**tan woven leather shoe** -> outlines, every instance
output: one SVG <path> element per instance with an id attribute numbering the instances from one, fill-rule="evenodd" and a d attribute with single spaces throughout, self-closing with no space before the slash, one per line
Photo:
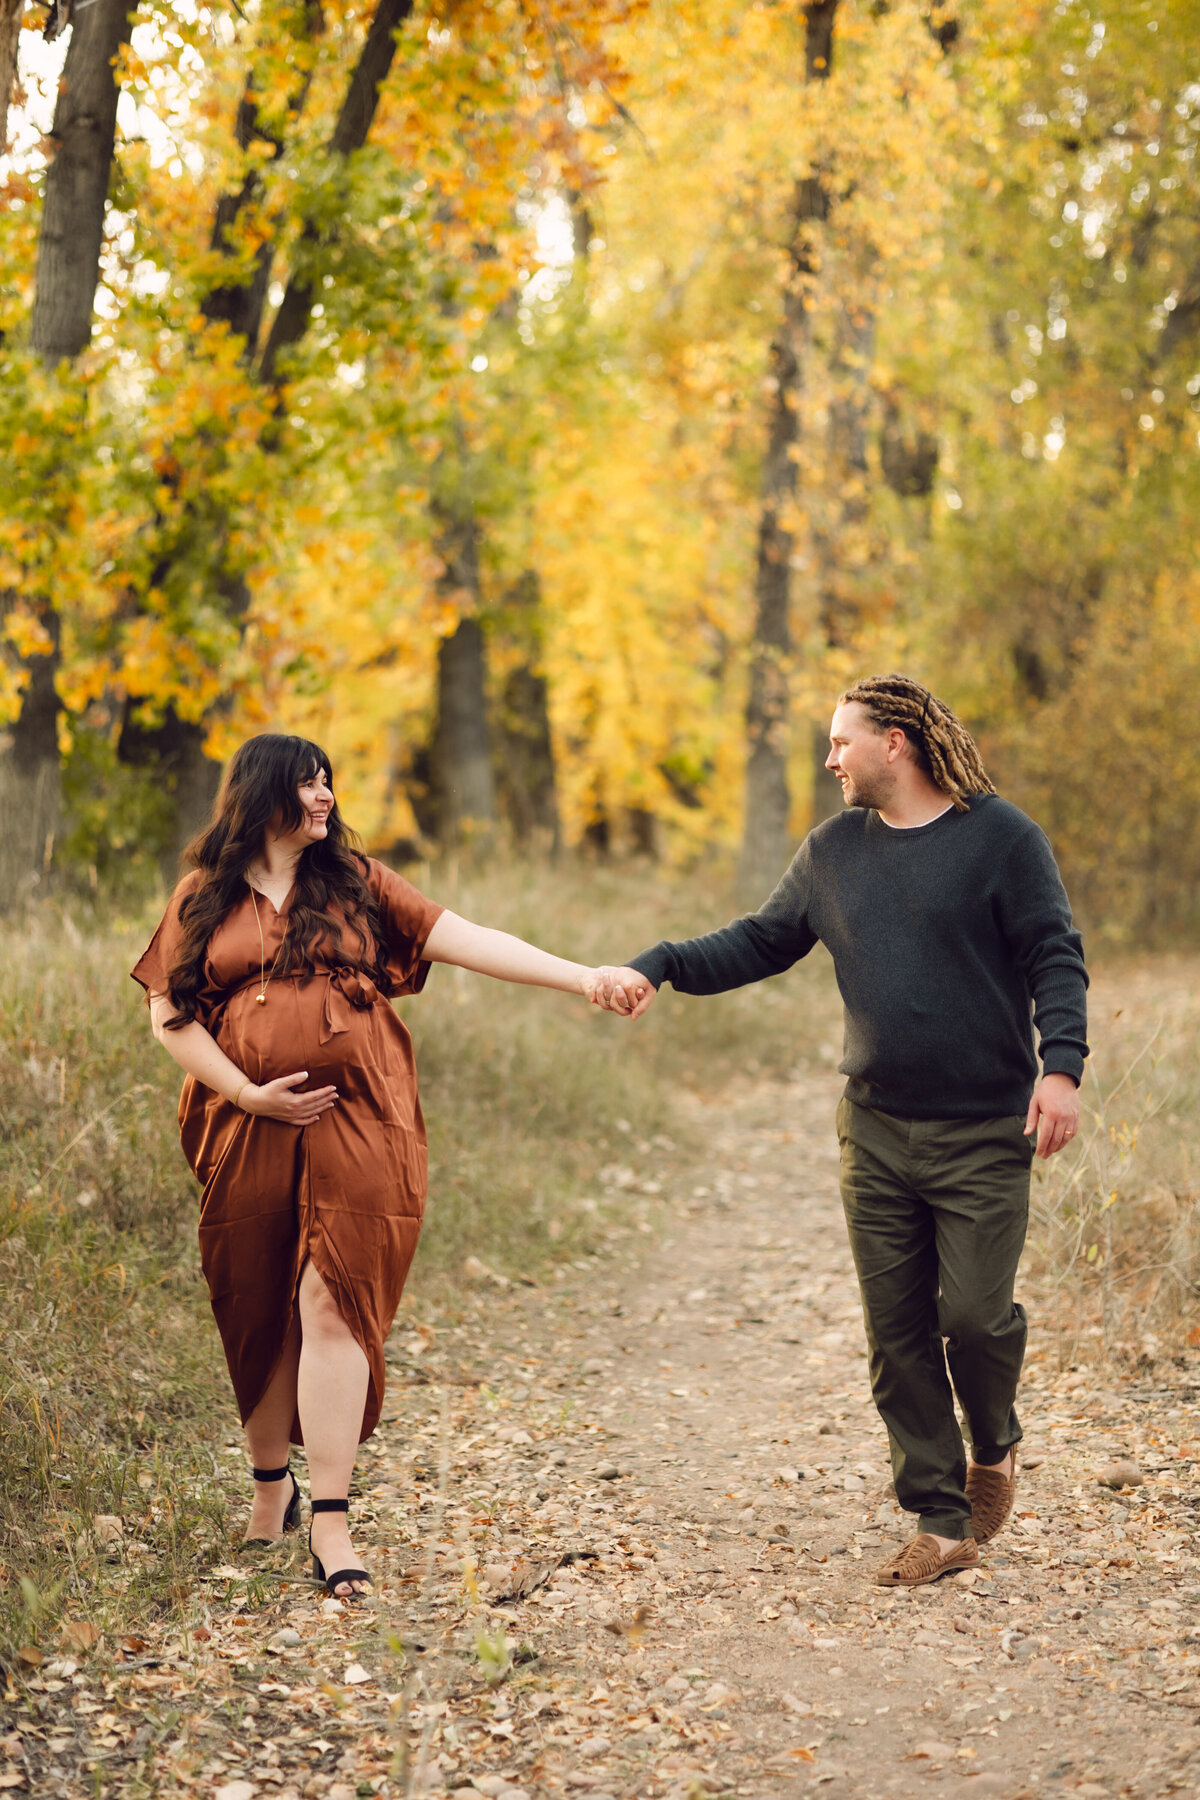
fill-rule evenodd
<path id="1" fill-rule="evenodd" d="M 944 1552 L 935 1536 L 923 1533 L 902 1548 L 900 1552 L 877 1571 L 875 1579 L 877 1585 L 908 1587 L 927 1584 L 955 1571 L 976 1566 L 979 1560 L 976 1542 L 969 1536 L 949 1552 Z"/>
<path id="2" fill-rule="evenodd" d="M 1016 1480 L 1015 1448 L 1012 1453 L 1012 1474 L 1007 1476 L 998 1470 L 985 1468 L 972 1464 L 968 1468 L 965 1481 L 965 1491 L 972 1504 L 971 1523 L 972 1535 L 977 1544 L 984 1544 L 996 1535 L 1010 1515 L 1014 1504 Z"/>

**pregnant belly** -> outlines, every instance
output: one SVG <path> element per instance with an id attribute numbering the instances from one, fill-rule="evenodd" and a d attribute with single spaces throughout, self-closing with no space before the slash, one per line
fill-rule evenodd
<path id="1" fill-rule="evenodd" d="M 257 985 L 237 991 L 228 1005 L 217 1039 L 226 1053 L 258 1085 L 304 1071 L 307 1079 L 296 1084 L 298 1092 L 333 1085 L 339 1092 L 339 1104 L 361 1109 L 384 1122 L 412 1126 L 415 1112 L 415 1066 L 409 1034 L 382 995 L 365 1005 L 354 1005 L 328 975 L 270 984 L 265 1005 L 257 1005 Z"/>

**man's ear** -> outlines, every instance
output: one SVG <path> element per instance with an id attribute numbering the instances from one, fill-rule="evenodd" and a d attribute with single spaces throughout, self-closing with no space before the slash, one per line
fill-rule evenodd
<path id="1" fill-rule="evenodd" d="M 888 732 L 887 758 L 889 762 L 897 760 L 904 752 L 909 740 L 906 733 L 900 727 L 891 727 Z"/>

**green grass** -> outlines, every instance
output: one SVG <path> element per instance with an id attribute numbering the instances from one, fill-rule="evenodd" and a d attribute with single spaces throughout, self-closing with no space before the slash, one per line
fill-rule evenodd
<path id="1" fill-rule="evenodd" d="M 47 910 L 7 929 L 0 950 L 0 1424 L 0 1663 L 27 1646 L 53 1648 L 65 1617 L 121 1633 L 181 1604 L 198 1573 L 228 1555 L 247 1492 L 236 1416 L 197 1261 L 195 1185 L 182 1159 L 174 1120 L 180 1073 L 151 1037 L 138 990 L 125 974 L 149 936 L 157 909 L 134 917 Z M 510 987 L 440 967 L 403 1012 L 415 1036 L 431 1145 L 430 1207 L 411 1286 L 418 1305 L 446 1300 L 468 1254 L 509 1275 L 538 1274 L 552 1259 L 595 1252 L 623 1210 L 651 1208 L 654 1181 L 697 1156 L 676 1125 L 672 1099 L 680 1082 L 718 1097 L 732 1074 L 779 1075 L 823 1052 L 837 1021 L 828 967 L 815 962 L 803 975 L 704 1002 L 671 997 L 635 1026 L 565 996 Z M 470 878 L 416 871 L 417 882 L 464 915 L 511 930 L 582 961 L 619 961 L 656 938 L 705 930 L 731 916 L 731 900 L 708 883 L 568 864 L 558 870 L 507 868 Z M 632 1188 L 601 1179 L 614 1164 L 634 1171 Z M 105 1544 L 105 1517 L 123 1521 L 123 1543 Z"/>

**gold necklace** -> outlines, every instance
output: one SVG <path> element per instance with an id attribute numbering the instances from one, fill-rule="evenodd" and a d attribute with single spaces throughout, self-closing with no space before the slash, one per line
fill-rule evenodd
<path id="1" fill-rule="evenodd" d="M 274 976 L 283 946 L 282 940 L 278 949 L 269 975 L 265 974 L 265 943 L 254 885 L 247 875 L 247 883 L 250 889 L 260 941 L 260 992 L 255 1001 L 260 1006 L 265 1006 L 270 979 Z"/>

